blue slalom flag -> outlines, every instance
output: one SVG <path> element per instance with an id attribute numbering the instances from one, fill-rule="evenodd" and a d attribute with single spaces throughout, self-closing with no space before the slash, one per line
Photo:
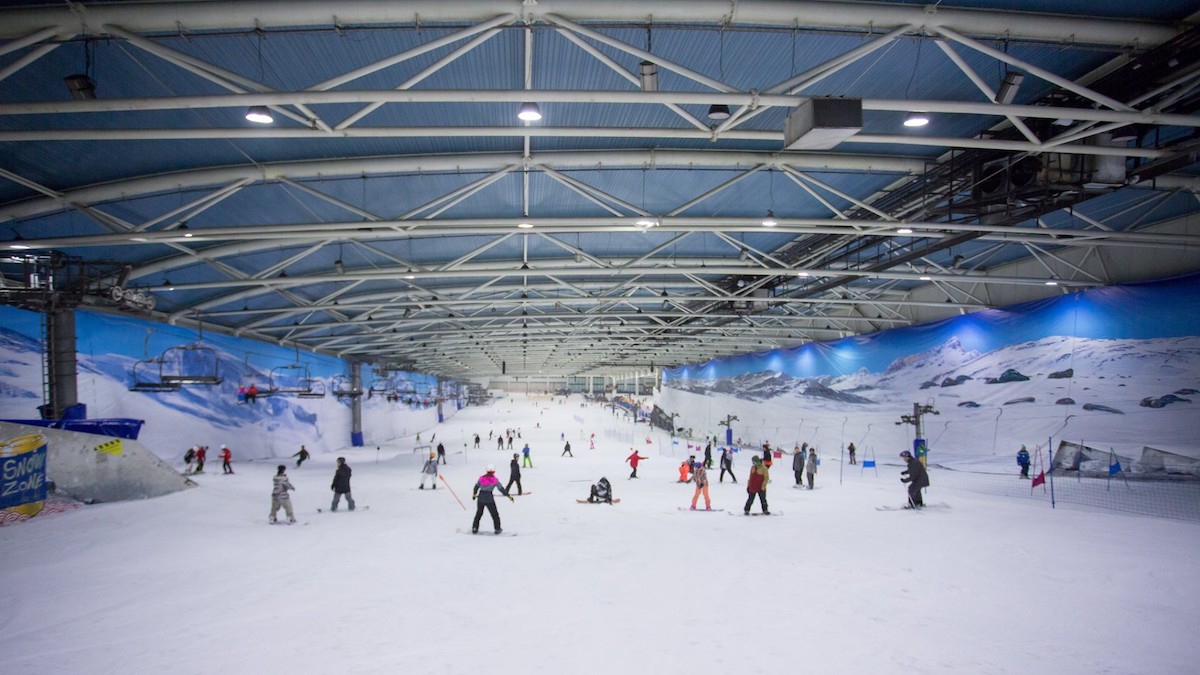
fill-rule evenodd
<path id="1" fill-rule="evenodd" d="M 1109 475 L 1111 476 L 1121 472 L 1122 470 L 1119 460 L 1113 462 L 1109 468 Z"/>

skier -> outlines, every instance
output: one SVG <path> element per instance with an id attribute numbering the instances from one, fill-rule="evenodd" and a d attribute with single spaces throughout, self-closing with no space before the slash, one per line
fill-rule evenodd
<path id="1" fill-rule="evenodd" d="M 510 431 L 507 438 L 507 449 L 511 450 L 512 449 L 513 437 L 512 432 Z"/>
<path id="2" fill-rule="evenodd" d="M 638 462 L 641 460 L 648 459 L 648 457 L 641 457 L 635 449 L 630 456 L 625 460 L 631 464 L 632 470 L 631 474 L 628 478 L 632 479 L 637 478 L 637 472 Z"/>
<path id="3" fill-rule="evenodd" d="M 856 456 L 856 447 L 854 443 L 850 442 L 847 449 L 849 456 L 849 465 L 857 465 Z"/>
<path id="4" fill-rule="evenodd" d="M 350 481 L 352 470 L 345 462 L 344 457 L 338 457 L 336 471 L 331 485 L 331 489 L 334 493 L 330 511 L 336 511 L 341 497 L 344 493 L 350 511 L 355 510 L 355 502 L 351 495 Z"/>
<path id="5" fill-rule="evenodd" d="M 613 502 L 611 483 L 603 476 L 597 483 L 591 486 L 588 502 L 593 503 L 605 502 L 611 505 Z"/>
<path id="6" fill-rule="evenodd" d="M 762 461 L 768 469 L 772 467 L 773 461 L 773 456 L 769 441 L 763 443 L 763 452 Z"/>
<path id="7" fill-rule="evenodd" d="M 432 489 L 436 490 L 438 470 L 437 467 L 438 465 L 436 452 L 430 452 L 429 458 L 424 464 L 422 468 L 422 477 L 419 489 L 425 489 L 425 482 L 428 478 L 432 483 Z"/>
<path id="8" fill-rule="evenodd" d="M 704 457 L 703 464 L 706 469 L 710 469 L 713 467 L 712 450 L 712 444 L 710 441 L 706 446 L 704 452 Z"/>
<path id="9" fill-rule="evenodd" d="M 814 447 L 810 448 L 807 460 L 805 464 L 805 471 L 807 475 L 808 487 L 810 490 L 814 489 L 814 478 L 818 468 L 819 460 L 817 453 L 817 449 Z"/>
<path id="10" fill-rule="evenodd" d="M 480 447 L 480 437 L 478 433 L 474 433 L 474 449 L 479 449 Z"/>
<path id="11" fill-rule="evenodd" d="M 703 494 L 705 502 L 705 510 L 711 510 L 711 502 L 709 494 L 709 483 L 707 477 L 707 470 L 704 463 L 696 463 L 693 472 L 693 478 L 696 487 L 693 496 L 690 509 L 695 511 L 698 498 Z"/>
<path id="12" fill-rule="evenodd" d="M 501 524 L 493 493 L 494 490 L 498 490 L 512 501 L 516 500 L 508 493 L 507 489 L 500 485 L 499 481 L 494 474 L 496 468 L 492 465 L 487 465 L 485 474 L 478 479 L 473 489 L 472 499 L 477 501 L 477 508 L 472 527 L 472 533 L 477 533 L 482 516 L 485 508 L 490 512 L 496 534 L 502 534 Z"/>
<path id="13" fill-rule="evenodd" d="M 513 453 L 511 462 L 510 463 L 510 478 L 505 488 L 506 490 L 510 490 L 514 482 L 516 483 L 518 490 L 518 495 L 523 495 L 523 489 L 521 483 L 521 475 L 518 457 L 519 457 L 518 453 Z"/>
<path id="14" fill-rule="evenodd" d="M 559 457 L 569 455 L 574 458 L 571 448 L 569 441 L 568 440 L 565 444 L 563 452 Z"/>
<path id="15" fill-rule="evenodd" d="M 907 468 L 902 473 L 901 483 L 908 483 L 908 505 L 904 508 L 923 508 L 924 504 L 921 489 L 929 486 L 929 478 L 924 465 L 907 450 L 900 452 L 900 456 L 907 464 Z"/>
<path id="16" fill-rule="evenodd" d="M 720 462 L 720 471 L 719 482 L 723 482 L 724 475 L 727 471 L 731 477 L 733 484 L 737 483 L 736 477 L 732 471 L 733 451 L 733 447 L 727 447 L 722 450 Z"/>
<path id="17" fill-rule="evenodd" d="M 222 445 L 220 455 L 222 462 L 223 474 L 233 474 L 234 472 L 231 466 L 231 459 L 232 455 L 231 451 L 226 445 Z"/>
<path id="18" fill-rule="evenodd" d="M 497 451 L 504 451 L 504 436 L 497 436 Z"/>
<path id="19" fill-rule="evenodd" d="M 269 520 L 272 524 L 277 522 L 276 515 L 280 507 L 283 507 L 288 517 L 289 525 L 296 522 L 288 491 L 295 490 L 285 474 L 286 465 L 277 465 L 277 474 L 273 477 L 272 505 Z"/>
<path id="20" fill-rule="evenodd" d="M 193 473 L 193 464 L 195 460 L 196 452 L 195 446 L 191 446 L 185 454 L 184 457 L 186 464 L 185 473 Z"/>
<path id="21" fill-rule="evenodd" d="M 531 468 L 533 467 L 530 451 L 529 445 L 527 442 L 522 449 L 522 467 L 527 466 Z M 509 449 L 511 449 L 511 442 L 510 444 Z"/>
<path id="22" fill-rule="evenodd" d="M 1029 479 L 1028 473 L 1030 466 L 1030 455 L 1023 443 L 1017 454 L 1016 460 L 1021 468 L 1020 478 L 1025 479 Z"/>
<path id="23" fill-rule="evenodd" d="M 793 469 L 795 480 L 795 486 L 799 487 L 803 487 L 803 473 L 804 467 L 807 457 L 807 443 L 802 447 L 795 447 L 793 457 Z"/>
<path id="24" fill-rule="evenodd" d="M 437 456 L 440 464 L 447 464 L 446 454 L 444 446 L 441 442 L 439 442 L 436 449 Z"/>
<path id="25" fill-rule="evenodd" d="M 689 461 L 684 460 L 679 467 L 679 476 L 678 483 L 686 483 L 690 481 L 691 466 Z"/>
<path id="26" fill-rule="evenodd" d="M 756 456 L 751 460 L 753 464 L 747 484 L 748 498 L 744 507 L 744 513 L 748 516 L 756 495 L 758 498 L 764 515 L 769 515 L 766 493 L 767 485 L 769 481 L 769 469 L 760 457 Z"/>
<path id="27" fill-rule="evenodd" d="M 203 473 L 204 463 L 205 463 L 207 450 L 206 446 L 198 446 L 195 457 L 197 464 L 195 471 L 196 474 Z"/>
<path id="28" fill-rule="evenodd" d="M 300 450 L 292 455 L 294 457 L 299 457 L 295 468 L 299 468 L 304 461 L 310 458 L 310 454 L 304 445 L 302 445 Z"/>

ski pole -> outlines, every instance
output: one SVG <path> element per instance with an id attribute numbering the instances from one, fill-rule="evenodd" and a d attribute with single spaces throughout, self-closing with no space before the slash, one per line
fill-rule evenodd
<path id="1" fill-rule="evenodd" d="M 443 482 L 446 487 L 458 502 L 463 509 L 463 510 L 467 510 L 467 509 L 461 500 L 457 496 L 452 489 L 449 484 L 444 477 L 439 472 L 438 476 Z"/>

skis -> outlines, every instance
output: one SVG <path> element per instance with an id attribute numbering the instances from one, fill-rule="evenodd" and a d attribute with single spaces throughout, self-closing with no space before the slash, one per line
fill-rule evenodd
<path id="1" fill-rule="evenodd" d="M 369 510 L 370 506 L 360 506 L 353 510 L 349 509 L 342 509 L 347 512 L 360 511 L 364 511 Z M 326 513 L 325 509 L 318 508 L 317 511 L 319 513 Z M 329 513 L 332 513 L 336 511 L 330 510 Z"/>
<path id="2" fill-rule="evenodd" d="M 510 496 L 514 497 L 521 496 L 527 496 L 533 493 L 531 492 L 523 492 L 525 493 L 513 494 L 510 493 Z"/>
<path id="3" fill-rule="evenodd" d="M 949 508 L 949 505 L 944 503 L 939 503 L 937 504 L 928 504 L 915 508 L 908 505 L 896 507 L 894 506 L 884 506 L 876 507 L 876 510 L 881 511 L 922 511 L 933 508 L 934 509 L 942 509 Z"/>
<path id="4" fill-rule="evenodd" d="M 470 530 L 460 528 L 455 530 L 458 534 L 475 535 L 484 535 L 508 537 L 513 537 L 517 536 L 517 532 L 503 531 L 498 534 L 493 531 L 487 530 L 482 530 L 476 533 L 470 531 Z"/>
<path id="5" fill-rule="evenodd" d="M 302 522 L 297 521 L 293 522 L 289 522 L 281 520 L 273 521 L 268 521 L 268 525 L 307 525 L 310 523 L 308 521 Z"/>
<path id="6" fill-rule="evenodd" d="M 595 504 L 608 503 L 610 502 L 601 501 L 591 502 L 585 499 L 576 499 L 577 503 L 584 504 L 592 503 Z M 611 500 L 611 504 L 616 504 L 621 502 L 620 498 Z"/>
<path id="7" fill-rule="evenodd" d="M 685 507 L 678 507 L 678 510 L 684 512 L 694 512 L 701 513 L 708 512 L 712 513 L 724 511 L 724 509 L 708 509 Z"/>
<path id="8" fill-rule="evenodd" d="M 744 513 L 741 515 L 748 516 L 780 516 L 784 513 L 777 511 L 774 512 L 766 513 L 757 512 L 751 513 Z M 730 511 L 728 515 L 737 515 L 734 511 Z"/>

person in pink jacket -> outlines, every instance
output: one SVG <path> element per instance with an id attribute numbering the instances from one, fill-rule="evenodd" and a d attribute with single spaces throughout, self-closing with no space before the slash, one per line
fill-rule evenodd
<path id="1" fill-rule="evenodd" d="M 514 501 L 508 491 L 495 476 L 495 469 L 494 465 L 488 465 L 485 474 L 479 478 L 473 489 L 472 497 L 477 503 L 477 508 L 472 527 L 472 533 L 478 533 L 480 522 L 485 508 L 490 512 L 496 535 L 501 534 L 502 530 L 493 492 L 498 491 L 504 496 Z"/>
<path id="2" fill-rule="evenodd" d="M 629 479 L 637 478 L 637 468 L 640 460 L 648 459 L 648 457 L 641 456 L 634 450 L 631 455 L 625 460 L 630 463 L 632 468 L 632 472 Z"/>

